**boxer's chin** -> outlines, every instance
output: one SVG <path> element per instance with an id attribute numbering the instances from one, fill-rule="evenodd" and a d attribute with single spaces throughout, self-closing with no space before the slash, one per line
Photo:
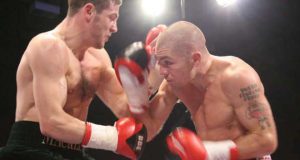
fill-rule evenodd
<path id="1" fill-rule="evenodd" d="M 100 49 L 102 49 L 104 47 L 105 43 L 106 42 L 102 41 L 101 42 L 96 44 L 95 47 L 95 48 Z"/>

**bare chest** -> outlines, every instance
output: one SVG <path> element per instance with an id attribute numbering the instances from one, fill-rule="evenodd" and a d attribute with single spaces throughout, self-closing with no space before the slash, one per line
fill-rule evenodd
<path id="1" fill-rule="evenodd" d="M 204 91 L 198 92 L 200 91 L 195 91 L 189 90 L 189 92 L 184 92 L 187 94 L 183 94 L 178 98 L 184 103 L 191 113 L 191 117 L 193 121 L 198 134 L 202 139 L 215 140 L 219 140 L 231 138 L 233 139 L 240 135 L 243 131 L 240 125 L 236 119 L 233 108 L 228 101 L 227 97 L 223 93 L 218 85 L 212 85 Z"/>
<path id="2" fill-rule="evenodd" d="M 92 57 L 86 56 L 85 57 L 82 61 L 78 61 L 75 57 L 70 57 L 70 62 L 69 71 L 66 77 L 67 83 L 67 99 L 65 107 L 65 109 L 69 109 L 67 108 L 73 109 L 85 107 L 88 107 L 98 87 L 101 76 L 100 75 L 101 63 Z"/>

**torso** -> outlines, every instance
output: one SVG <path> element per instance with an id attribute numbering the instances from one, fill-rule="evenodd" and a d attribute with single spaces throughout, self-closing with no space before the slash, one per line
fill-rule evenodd
<path id="1" fill-rule="evenodd" d="M 68 70 L 65 76 L 66 80 L 67 92 L 65 104 L 63 108 L 65 112 L 73 116 L 82 120 L 85 120 L 87 116 L 88 107 L 94 95 L 100 79 L 101 78 L 100 74 L 101 68 L 105 66 L 99 57 L 95 55 L 94 56 L 95 52 L 90 52 L 87 50 L 82 60 L 78 60 L 73 53 L 69 50 L 68 54 L 69 60 Z M 33 75 L 27 57 L 30 56 L 30 48 L 27 48 L 22 58 L 18 68 L 17 75 L 17 105 L 16 120 L 23 120 L 38 121 L 37 109 L 35 106 L 33 92 Z"/>
<path id="2" fill-rule="evenodd" d="M 235 139 L 244 133 L 245 131 L 236 118 L 233 108 L 226 96 L 223 92 L 221 86 L 222 74 L 226 74 L 227 70 L 233 69 L 231 62 L 226 60 L 226 57 L 224 61 L 217 62 L 220 66 L 213 69 L 212 79 L 213 79 L 207 88 L 195 87 L 191 85 L 176 91 L 174 90 L 175 93 L 178 97 L 185 105 L 191 113 L 191 117 L 194 123 L 198 135 L 204 140 L 216 140 Z"/>
<path id="3" fill-rule="evenodd" d="M 70 51 L 70 70 L 66 76 L 67 84 L 68 91 L 67 89 L 67 96 L 66 103 L 63 109 L 68 113 L 76 117 L 81 117 L 81 119 L 85 119 L 87 111 L 87 107 L 88 107 L 95 93 L 96 88 L 98 87 L 98 83 L 100 78 L 100 72 L 101 62 L 94 57 L 91 53 L 87 52 L 82 60 L 80 62 Z"/>

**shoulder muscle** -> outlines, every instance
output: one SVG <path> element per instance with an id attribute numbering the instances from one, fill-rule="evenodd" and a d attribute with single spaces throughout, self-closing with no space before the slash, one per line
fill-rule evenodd
<path id="1" fill-rule="evenodd" d="M 229 70 L 225 72 L 221 83 L 222 89 L 226 96 L 235 101 L 240 100 L 249 100 L 257 98 L 260 95 L 264 95 L 264 88 L 259 76 L 255 70 L 247 64 L 243 62 L 242 62 L 241 66 L 238 65 L 228 69 Z"/>
<path id="2" fill-rule="evenodd" d="M 37 36 L 32 39 L 25 53 L 29 61 L 29 64 L 33 72 L 33 74 L 37 73 L 41 73 L 48 74 L 52 76 L 54 76 L 57 74 L 65 74 L 67 70 L 68 62 L 68 54 L 67 54 L 69 51 L 67 47 L 64 43 L 64 42 L 57 38 L 49 34 L 44 33 Z"/>

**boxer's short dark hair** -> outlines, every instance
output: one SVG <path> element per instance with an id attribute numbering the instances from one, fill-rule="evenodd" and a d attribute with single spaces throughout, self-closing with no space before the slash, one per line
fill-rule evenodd
<path id="1" fill-rule="evenodd" d="M 82 8 L 85 4 L 90 3 L 94 4 L 95 5 L 98 12 L 100 12 L 104 9 L 108 7 L 110 4 L 111 3 L 118 5 L 120 5 L 122 4 L 122 0 L 68 0 L 68 7 L 69 5 L 68 14 L 70 16 L 72 16 L 78 12 L 80 8 Z"/>

